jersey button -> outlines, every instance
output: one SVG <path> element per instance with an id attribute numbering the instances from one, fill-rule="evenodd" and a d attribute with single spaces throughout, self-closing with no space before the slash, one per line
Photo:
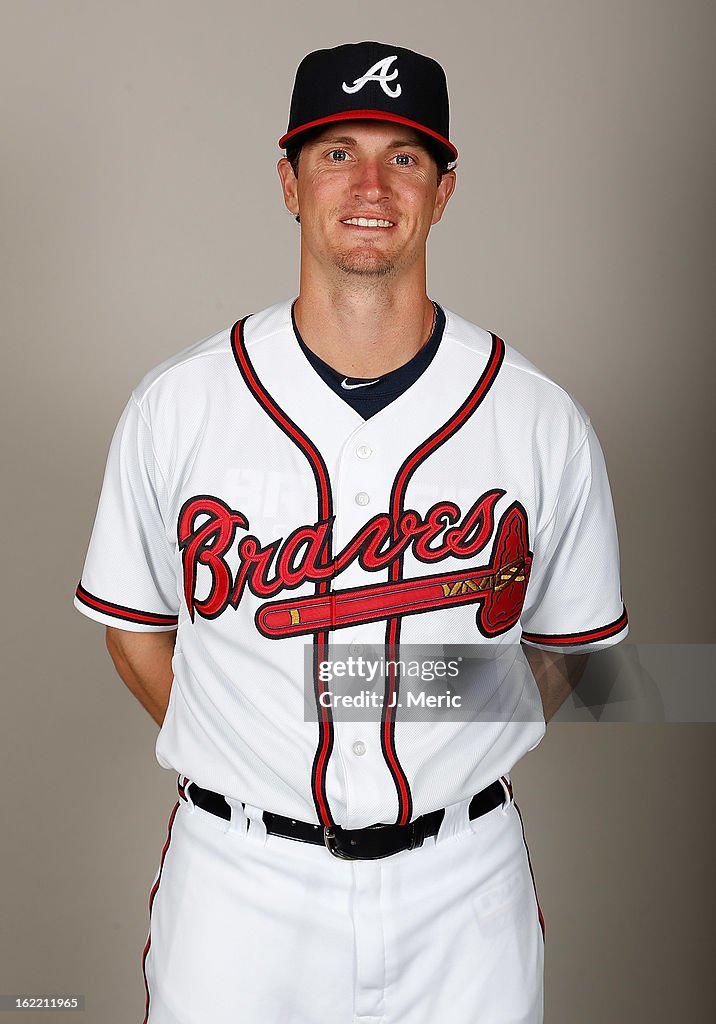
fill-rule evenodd
<path id="1" fill-rule="evenodd" d="M 358 756 L 363 756 L 366 752 L 367 748 L 365 743 L 359 740 L 354 743 L 352 748 L 355 755 Z"/>
<path id="2" fill-rule="evenodd" d="M 372 454 L 372 449 L 368 445 L 362 444 L 356 448 L 356 453 L 357 457 L 364 460 L 369 458 Z"/>
<path id="3" fill-rule="evenodd" d="M 358 492 L 355 496 L 355 501 L 357 505 L 361 506 L 365 506 L 369 504 L 370 500 L 369 495 L 365 492 Z"/>

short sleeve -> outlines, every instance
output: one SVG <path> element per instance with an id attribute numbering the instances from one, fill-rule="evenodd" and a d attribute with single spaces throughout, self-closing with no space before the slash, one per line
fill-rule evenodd
<path id="1" fill-rule="evenodd" d="M 154 456 L 150 427 L 133 395 L 126 406 L 116 427 L 110 448 L 95 520 L 80 582 L 75 593 L 74 604 L 80 612 L 104 624 L 131 631 L 168 631 L 177 627 L 179 604 L 173 545 L 167 532 L 161 508 L 160 491 L 163 481 Z"/>
<path id="2" fill-rule="evenodd" d="M 618 541 L 613 504 L 602 450 L 592 426 L 588 423 L 586 434 L 565 467 L 550 520 L 534 538 L 532 568 L 521 619 L 523 641 L 534 646 L 574 653 L 586 652 L 615 644 L 623 639 L 628 633 L 627 615 L 621 593 Z"/>

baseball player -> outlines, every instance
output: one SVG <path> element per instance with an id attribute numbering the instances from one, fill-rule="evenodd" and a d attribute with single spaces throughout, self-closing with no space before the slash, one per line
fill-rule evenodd
<path id="1" fill-rule="evenodd" d="M 425 240 L 443 214 L 456 184 L 445 75 L 436 61 L 401 47 L 365 41 L 310 53 L 298 67 L 278 171 L 285 205 L 300 223 L 301 261 L 299 296 L 242 318 L 150 370 L 130 396 L 112 441 L 92 536 L 75 602 L 80 611 L 106 626 L 109 651 L 123 680 L 161 726 L 155 751 L 160 765 L 177 773 L 179 793 L 149 900 L 149 935 L 142 959 L 146 989 L 145 1024 L 379 1024 L 498 1024 L 543 1020 L 543 924 L 509 771 L 539 741 L 588 653 L 626 636 L 614 515 L 602 452 L 587 414 L 570 396 L 502 340 L 427 297 Z M 483 661 L 479 715 L 407 715 L 408 654 L 421 644 L 476 651 Z M 383 664 L 373 716 L 339 715 L 335 701 L 347 692 L 325 671 L 335 654 L 370 652 Z"/>

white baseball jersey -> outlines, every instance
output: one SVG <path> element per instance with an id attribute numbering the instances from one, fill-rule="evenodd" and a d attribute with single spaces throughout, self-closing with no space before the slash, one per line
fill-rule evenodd
<path id="1" fill-rule="evenodd" d="M 544 734 L 540 697 L 519 641 L 576 654 L 623 640 L 628 626 L 620 588 L 616 526 L 602 452 L 587 415 L 569 395 L 499 338 L 446 310 L 446 329 L 436 355 L 415 384 L 366 421 L 323 382 L 298 345 L 288 300 L 256 314 L 168 359 L 146 375 L 129 399 L 113 438 L 89 549 L 75 600 L 78 610 L 106 625 L 137 631 L 177 630 L 170 703 L 156 745 L 158 762 L 208 789 L 288 817 L 358 828 L 378 822 L 402 822 L 469 797 L 506 773 Z M 321 701 L 320 665 L 335 644 L 366 645 L 394 657 L 408 644 L 490 645 L 497 659 L 509 651 L 493 694 L 501 712 L 481 721 L 404 721 L 394 699 L 401 685 L 399 673 L 387 673 L 383 713 L 373 721 L 340 721 Z M 316 704 L 315 721 L 304 714 L 305 686 Z"/>

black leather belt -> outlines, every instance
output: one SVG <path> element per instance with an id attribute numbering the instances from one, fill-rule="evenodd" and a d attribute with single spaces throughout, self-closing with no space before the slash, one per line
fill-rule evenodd
<path id="1" fill-rule="evenodd" d="M 325 845 L 331 854 L 341 859 L 354 860 L 368 860 L 377 859 L 422 846 L 425 837 L 437 834 L 445 814 L 444 808 L 423 815 L 404 825 L 381 823 L 358 829 L 347 829 L 334 825 L 328 827 L 296 820 L 266 811 L 263 812 L 263 820 L 268 834 L 316 845 Z M 225 820 L 230 820 L 231 808 L 222 795 L 202 788 L 191 782 L 187 791 L 193 804 Z M 506 797 L 502 782 L 496 781 L 472 798 L 469 807 L 469 818 L 473 820 L 503 804 Z"/>

